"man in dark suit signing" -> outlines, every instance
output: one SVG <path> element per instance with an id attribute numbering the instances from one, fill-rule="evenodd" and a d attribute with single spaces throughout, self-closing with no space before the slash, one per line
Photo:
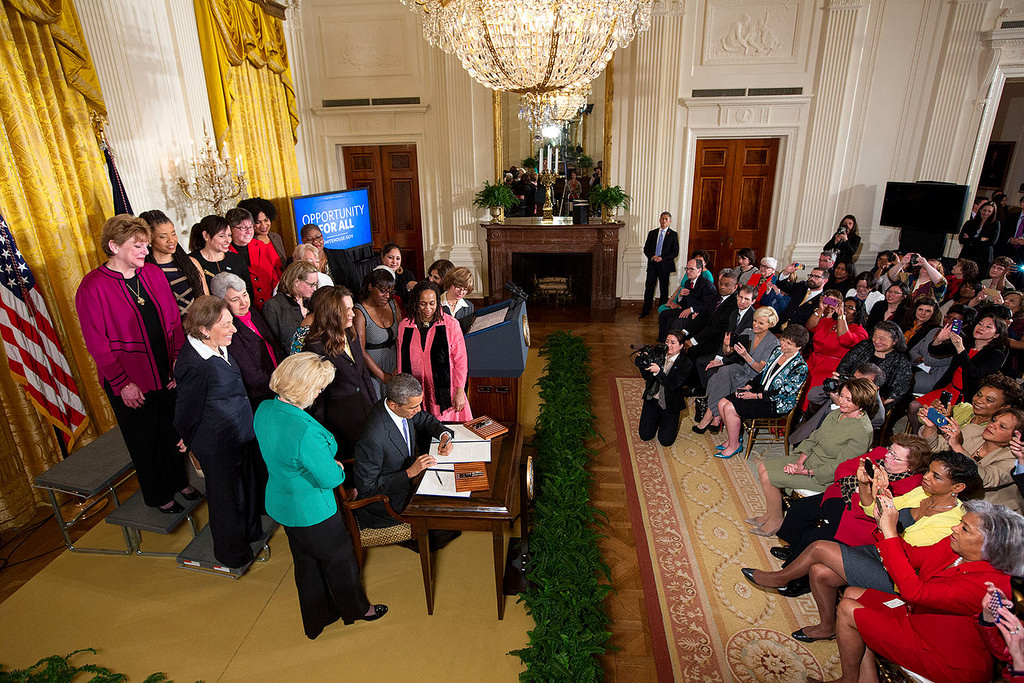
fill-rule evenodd
<path id="1" fill-rule="evenodd" d="M 677 233 L 669 227 L 671 223 L 671 213 L 663 212 L 660 217 L 660 227 L 649 232 L 647 236 L 644 248 L 644 254 L 647 259 L 647 270 L 643 306 L 639 317 L 643 318 L 649 314 L 653 306 L 653 298 L 654 290 L 656 283 L 660 288 L 660 304 L 664 304 L 668 299 L 670 274 L 676 271 L 675 262 L 679 252 L 679 243 Z"/>
<path id="2" fill-rule="evenodd" d="M 387 495 L 393 508 L 400 513 L 405 508 L 413 492 L 410 482 L 421 473 L 436 464 L 436 459 L 427 453 L 431 439 L 454 433 L 432 415 L 422 410 L 423 392 L 422 385 L 411 374 L 395 374 L 385 386 L 385 399 L 377 403 L 367 419 L 365 429 L 354 450 L 354 478 L 359 500 L 381 494 Z M 384 528 L 401 523 L 388 514 L 383 503 L 373 503 L 356 511 L 360 526 L 368 528 Z M 436 550 L 461 533 L 431 530 L 430 535 L 430 550 Z M 453 445 L 449 442 L 439 447 L 439 454 L 443 456 L 451 453 Z M 415 550 L 415 544 L 408 545 Z"/>

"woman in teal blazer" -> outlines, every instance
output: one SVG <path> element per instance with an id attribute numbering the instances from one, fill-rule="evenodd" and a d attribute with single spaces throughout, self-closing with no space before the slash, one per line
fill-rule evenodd
<path id="1" fill-rule="evenodd" d="M 370 605 L 365 595 L 351 541 L 333 490 L 344 481 L 344 470 L 334 459 L 338 445 L 332 435 L 305 411 L 334 378 L 335 368 L 331 362 L 312 353 L 300 353 L 284 359 L 271 376 L 270 389 L 278 395 L 276 399 L 262 402 L 255 415 L 255 431 L 269 474 L 266 495 L 266 508 L 269 515 L 284 527 L 293 558 L 295 579 L 304 629 L 308 638 L 315 639 L 325 627 L 341 618 L 346 625 L 358 620 L 374 621 L 387 613 L 387 605 Z"/>

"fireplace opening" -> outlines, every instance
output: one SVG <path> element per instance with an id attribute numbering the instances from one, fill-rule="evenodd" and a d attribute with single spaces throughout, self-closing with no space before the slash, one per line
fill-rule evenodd
<path id="1" fill-rule="evenodd" d="M 511 280 L 523 288 L 530 297 L 529 302 L 531 306 L 574 307 L 590 307 L 591 303 L 593 265 L 593 255 L 588 253 L 513 253 L 512 257 Z"/>

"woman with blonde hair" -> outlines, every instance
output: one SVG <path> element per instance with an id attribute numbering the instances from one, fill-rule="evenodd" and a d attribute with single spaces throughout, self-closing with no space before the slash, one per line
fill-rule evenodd
<path id="1" fill-rule="evenodd" d="M 331 276 L 321 271 L 320 250 L 312 244 L 308 243 L 299 243 L 293 251 L 293 262 L 300 261 L 305 261 L 311 264 L 317 269 L 318 275 L 318 287 L 333 286 L 334 282 Z"/>
<path id="2" fill-rule="evenodd" d="M 365 595 L 350 536 L 338 506 L 335 490 L 345 479 L 344 469 L 333 459 L 337 449 L 335 437 L 306 412 L 320 393 L 335 380 L 336 368 L 329 360 L 312 353 L 303 352 L 284 359 L 270 378 L 270 388 L 278 397 L 261 404 L 255 415 L 255 433 L 268 470 L 266 505 L 268 514 L 284 527 L 293 559 L 295 580 L 304 630 L 308 638 L 315 639 L 325 627 L 341 618 L 346 625 L 358 620 L 374 621 L 387 613 L 387 605 L 369 603 Z"/>

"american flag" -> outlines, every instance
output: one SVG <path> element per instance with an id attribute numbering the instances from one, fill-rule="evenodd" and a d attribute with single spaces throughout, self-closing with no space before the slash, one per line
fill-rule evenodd
<path id="1" fill-rule="evenodd" d="M 0 332 L 11 373 L 16 381 L 23 385 L 32 403 L 56 427 L 68 435 L 73 443 L 88 419 L 50 317 L 33 275 L 17 247 L 9 226 L 0 214 L 0 317 Z"/>

